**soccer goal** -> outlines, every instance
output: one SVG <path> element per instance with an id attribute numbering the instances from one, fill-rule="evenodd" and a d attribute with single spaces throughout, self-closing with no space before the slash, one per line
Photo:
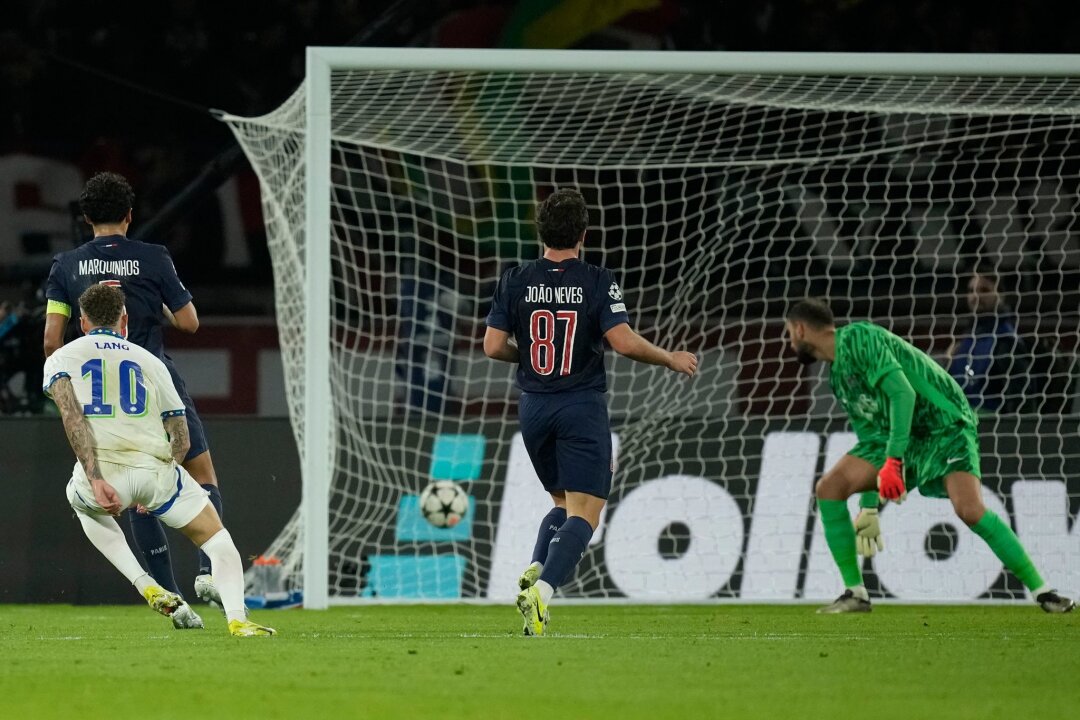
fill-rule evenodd
<path id="1" fill-rule="evenodd" d="M 1015 350 L 986 376 L 981 424 L 985 502 L 1012 523 L 1045 575 L 1063 591 L 1080 591 L 1080 445 L 1075 367 L 1080 305 L 1080 58 L 1067 56 L 772 54 L 308 48 L 306 83 L 276 111 L 258 118 L 226 117 L 261 180 L 290 415 L 303 465 L 303 505 L 267 553 L 281 558 L 309 608 L 347 602 L 511 599 L 547 504 L 517 434 L 512 367 L 485 359 L 479 343 L 494 282 L 502 269 L 540 253 L 531 220 L 536 202 L 556 187 L 575 186 L 591 206 L 585 258 L 615 271 L 635 328 L 650 338 L 699 353 L 701 373 L 690 383 L 656 369 L 609 358 L 609 396 L 618 461 L 615 488 L 601 526 L 564 596 L 641 602 L 792 601 L 830 597 L 841 587 L 816 516 L 812 484 L 854 442 L 822 376 L 795 364 L 782 338 L 784 305 L 803 296 L 827 296 L 842 319 L 878 321 L 946 363 L 973 331 L 968 286 L 983 319 L 1000 297 L 990 333 L 1008 337 Z M 867 564 L 867 584 L 876 597 L 949 601 L 1020 600 L 1025 590 L 952 514 L 949 502 L 916 498 L 881 511 L 887 549 Z M 420 513 L 418 496 L 433 479 L 458 482 L 470 497 L 468 511 L 454 527 L 436 527 Z M 985 374 L 976 351 L 959 373 Z"/>

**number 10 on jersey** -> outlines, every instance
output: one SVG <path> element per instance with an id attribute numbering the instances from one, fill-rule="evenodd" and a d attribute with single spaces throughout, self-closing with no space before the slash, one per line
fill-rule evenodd
<path id="1" fill-rule="evenodd" d="M 135 361 L 125 360 L 119 364 L 119 401 L 122 412 L 126 415 L 138 417 L 144 415 L 147 409 L 147 392 L 144 382 L 142 369 Z M 107 389 L 106 366 L 103 358 L 95 358 L 84 363 L 81 368 L 83 378 L 89 375 L 91 383 L 91 403 L 83 406 L 84 415 L 97 418 L 114 417 L 114 405 L 106 403 Z"/>
<path id="2" fill-rule="evenodd" d="M 562 344 L 562 360 L 559 374 L 564 376 L 570 374 L 572 368 L 574 341 L 578 315 L 577 311 L 558 311 L 554 313 L 548 310 L 535 310 L 530 316 L 530 358 L 533 370 L 540 375 L 547 376 L 554 372 L 556 364 L 555 351 L 555 342 L 558 322 L 564 322 Z"/>

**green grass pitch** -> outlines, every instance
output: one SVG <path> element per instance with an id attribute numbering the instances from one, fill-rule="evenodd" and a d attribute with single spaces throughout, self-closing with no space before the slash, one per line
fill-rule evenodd
<path id="1" fill-rule="evenodd" d="M 867 616 L 817 616 L 811 606 L 555 606 L 550 637 L 520 638 L 520 620 L 513 608 L 485 606 L 370 606 L 314 611 L 257 612 L 253 617 L 280 630 L 276 638 L 239 640 L 226 635 L 222 617 L 203 606 L 207 631 L 174 631 L 168 621 L 141 607 L 55 606 L 0 606 L 0 716 L 22 720 L 45 718 L 287 718 L 325 720 L 341 718 L 650 718 L 726 718 L 1005 719 L 1078 717 L 1080 706 L 1080 615 L 1047 616 L 1034 607 L 880 606 Z"/>

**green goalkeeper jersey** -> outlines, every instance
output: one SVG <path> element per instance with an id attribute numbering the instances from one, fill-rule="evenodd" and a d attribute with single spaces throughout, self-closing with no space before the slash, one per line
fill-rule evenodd
<path id="1" fill-rule="evenodd" d="M 854 431 L 860 440 L 883 440 L 890 435 L 888 398 L 880 387 L 881 379 L 896 369 L 902 372 L 916 393 L 916 398 L 910 433 L 911 438 L 928 438 L 948 428 L 964 425 L 974 429 L 978 422 L 961 388 L 941 366 L 922 351 L 885 329 L 868 322 L 857 322 L 836 329 L 835 356 L 830 368 L 830 384 L 835 395 L 848 414 Z"/>

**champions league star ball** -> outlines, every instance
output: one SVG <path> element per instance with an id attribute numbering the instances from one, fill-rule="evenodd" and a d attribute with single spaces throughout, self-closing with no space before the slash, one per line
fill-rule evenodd
<path id="1" fill-rule="evenodd" d="M 455 527 L 467 513 L 469 505 L 467 493 L 456 482 L 445 480 L 431 482 L 421 493 L 419 503 L 421 512 L 426 520 L 434 526 L 442 528 Z"/>

